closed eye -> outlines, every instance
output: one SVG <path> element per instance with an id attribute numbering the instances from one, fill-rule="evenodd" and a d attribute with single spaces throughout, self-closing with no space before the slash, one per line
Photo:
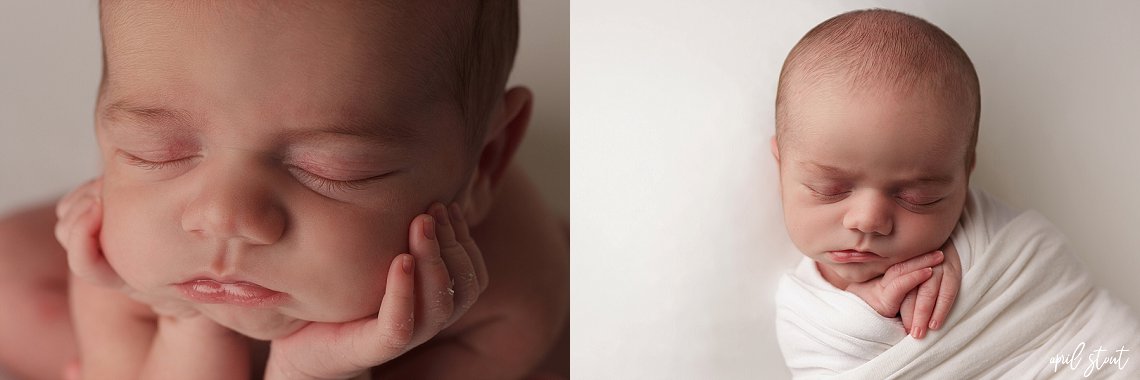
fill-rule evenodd
<path id="1" fill-rule="evenodd" d="M 809 189 L 814 197 L 822 201 L 831 202 L 839 200 L 847 195 L 852 191 L 842 191 L 834 190 L 820 191 L 810 186 L 805 185 L 805 187 Z"/>
<path id="2" fill-rule="evenodd" d="M 908 199 L 900 197 L 899 199 L 903 202 L 910 206 L 921 208 L 928 208 L 936 206 L 940 202 L 945 198 L 940 198 L 932 200 L 922 200 Z"/>
<path id="3" fill-rule="evenodd" d="M 119 150 L 118 153 L 129 165 L 135 166 L 150 171 L 155 171 L 187 163 L 191 160 L 198 156 L 189 156 L 182 158 L 172 160 L 160 161 L 154 161 L 143 159 L 134 155 Z"/>
<path id="4" fill-rule="evenodd" d="M 322 191 L 357 191 L 365 189 L 368 185 L 392 175 L 397 172 L 390 172 L 370 177 L 352 180 L 336 180 L 327 178 L 310 172 L 295 166 L 290 166 L 289 169 L 298 180 L 315 190 Z"/>

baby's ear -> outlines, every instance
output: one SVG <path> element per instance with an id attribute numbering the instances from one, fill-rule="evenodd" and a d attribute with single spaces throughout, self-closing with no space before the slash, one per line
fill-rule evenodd
<path id="1" fill-rule="evenodd" d="M 780 159 L 779 149 L 776 137 L 774 136 L 770 139 L 771 151 L 773 156 L 777 164 L 779 163 Z"/>
<path id="2" fill-rule="evenodd" d="M 533 96 L 530 90 L 524 87 L 515 87 L 506 91 L 492 112 L 488 125 L 488 130 L 480 149 L 476 166 L 468 187 L 467 199 L 464 199 L 464 206 L 467 219 L 472 226 L 478 224 L 486 215 L 490 209 L 496 191 L 501 180 L 520 144 L 528 127 L 531 114 Z"/>

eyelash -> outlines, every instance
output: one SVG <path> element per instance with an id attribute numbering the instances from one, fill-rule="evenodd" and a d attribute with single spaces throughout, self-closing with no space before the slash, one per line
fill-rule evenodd
<path id="1" fill-rule="evenodd" d="M 808 187 L 816 198 L 822 201 L 829 202 L 838 200 L 850 192 L 851 191 L 845 191 L 832 194 L 828 194 L 818 191 L 812 187 Z"/>
<path id="2" fill-rule="evenodd" d="M 318 190 L 329 191 L 340 191 L 344 192 L 362 190 L 369 184 L 388 176 L 393 173 L 387 173 L 357 180 L 343 181 L 330 179 L 314 174 L 295 166 L 289 168 L 300 181 Z"/>
<path id="3" fill-rule="evenodd" d="M 393 173 L 387 173 L 363 179 L 346 181 L 334 180 L 317 175 L 295 166 L 289 166 L 290 170 L 299 181 L 320 191 L 339 191 L 344 192 L 351 191 L 362 190 L 370 183 L 383 178 Z M 150 171 L 155 171 L 169 168 L 173 166 L 185 163 L 198 156 L 192 156 L 175 160 L 163 161 L 154 161 L 146 160 L 124 152 L 119 153 L 127 160 L 128 164 Z"/>
<path id="4" fill-rule="evenodd" d="M 934 207 L 935 205 L 943 200 L 943 197 L 938 199 L 930 202 L 924 203 L 919 204 L 904 200 L 902 201 L 910 205 L 919 208 L 927 208 Z"/>
<path id="5" fill-rule="evenodd" d="M 185 163 L 198 156 L 191 156 L 179 159 L 166 161 L 154 161 L 146 160 L 124 152 L 119 153 L 127 160 L 128 164 L 150 171 L 164 169 L 173 166 Z"/>
<path id="6" fill-rule="evenodd" d="M 814 188 L 808 187 L 816 198 L 822 201 L 829 202 L 836 201 L 848 194 L 851 191 L 845 191 L 833 194 L 828 194 L 815 190 Z M 901 201 L 913 207 L 920 208 L 931 208 L 943 200 L 942 198 L 926 203 L 914 203 L 901 198 L 897 198 Z"/>

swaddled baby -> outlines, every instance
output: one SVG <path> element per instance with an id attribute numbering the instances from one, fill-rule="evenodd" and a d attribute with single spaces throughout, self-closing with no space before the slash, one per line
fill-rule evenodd
<path id="1" fill-rule="evenodd" d="M 968 56 L 952 38 L 929 22 L 887 9 L 849 12 L 827 20 L 807 33 L 788 55 L 781 73 L 776 102 L 776 132 L 771 149 L 778 164 L 785 220 L 791 240 L 806 258 L 795 272 L 782 279 L 777 298 L 777 328 L 781 347 L 792 374 L 812 376 L 858 373 L 875 378 L 931 374 L 935 367 L 954 377 L 984 374 L 995 368 L 1053 369 L 1048 357 L 1036 357 L 1016 348 L 1036 341 L 1036 347 L 1067 344 L 1074 336 L 1056 326 L 1089 323 L 1089 316 L 1071 311 L 1096 305 L 1118 324 L 1134 350 L 1140 334 L 1130 310 L 1095 290 L 1070 255 L 1066 255 L 1057 232 L 1035 213 L 1021 215 L 969 186 L 977 138 L 980 103 L 978 78 Z M 1035 277 L 1076 294 L 1053 301 L 1068 304 L 1066 309 L 1040 318 L 1042 304 L 1016 297 L 1046 288 L 1023 286 Z M 1068 268 L 1051 272 L 1034 263 L 1019 273 L 1010 259 L 1020 253 L 1050 258 Z M 963 347 L 1002 337 L 1011 347 L 1004 352 L 960 353 Z M 995 331 L 997 316 L 1022 322 L 1013 336 Z M 1013 310 L 1026 311 L 1020 315 L 1040 314 L 1034 321 L 1008 316 Z M 988 289 L 1006 289 L 1007 297 Z M 1013 359 L 997 364 L 1005 353 Z M 1102 336 L 1081 329 L 1083 336 Z M 986 322 L 968 314 L 989 316 Z"/>

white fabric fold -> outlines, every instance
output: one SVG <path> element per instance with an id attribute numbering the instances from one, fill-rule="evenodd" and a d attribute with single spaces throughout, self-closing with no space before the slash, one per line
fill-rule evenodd
<path id="1" fill-rule="evenodd" d="M 964 272 L 960 294 L 944 326 L 919 341 L 907 336 L 899 319 L 882 317 L 855 295 L 835 288 L 821 277 L 813 261 L 805 258 L 793 272 L 782 277 L 777 294 L 777 336 L 788 367 L 796 378 L 908 379 L 913 378 L 1085 378 L 1103 378 L 1140 379 L 1140 321 L 1129 307 L 1094 285 L 1083 266 L 1067 248 L 1062 234 L 1038 212 L 1015 213 L 987 194 L 972 189 L 963 215 L 951 238 L 963 262 Z M 1119 356 L 1121 363 L 1111 361 Z"/>

